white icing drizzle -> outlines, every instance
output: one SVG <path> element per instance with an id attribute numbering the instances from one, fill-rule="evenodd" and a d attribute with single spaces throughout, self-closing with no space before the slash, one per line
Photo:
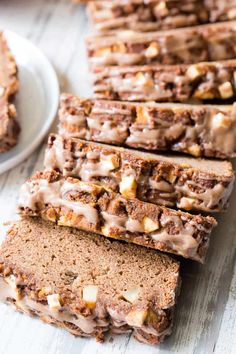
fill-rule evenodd
<path id="1" fill-rule="evenodd" d="M 62 125 L 64 124 L 60 124 L 58 127 L 58 133 L 63 136 L 67 137 L 71 137 L 76 138 L 74 137 L 81 139 L 85 139 L 87 135 L 87 128 L 85 127 L 80 127 L 79 131 L 77 128 L 74 132 L 73 129 L 70 131 L 67 126 Z"/>
<path id="2" fill-rule="evenodd" d="M 117 65 L 115 64 L 124 65 L 134 65 L 138 63 L 144 59 L 146 57 L 142 54 L 136 53 L 109 53 L 103 56 L 98 56 L 90 57 L 89 60 L 92 65 Z"/>
<path id="3" fill-rule="evenodd" d="M 84 114 L 71 114 L 67 112 L 64 112 L 62 116 L 63 118 L 62 122 L 63 121 L 69 123 L 67 124 L 80 125 L 85 125 L 86 123 L 86 116 L 85 118 Z"/>
<path id="4" fill-rule="evenodd" d="M 91 151 L 87 152 L 86 156 L 88 160 L 95 160 L 99 159 L 100 153 L 97 151 Z"/>
<path id="5" fill-rule="evenodd" d="M 187 196 L 194 199 L 198 203 L 200 203 L 202 208 L 207 209 L 213 209 L 218 205 L 220 204 L 222 197 L 225 193 L 225 189 L 223 185 L 219 183 L 217 184 L 212 188 L 206 188 L 204 192 L 200 193 L 192 191 L 190 187 L 190 185 L 195 186 L 199 186 L 198 184 L 191 180 L 192 181 L 186 181 L 185 184 L 181 185 L 176 185 L 176 189 L 178 193 L 184 197 L 181 197 L 178 203 L 178 207 L 182 208 L 186 204 L 182 203 L 182 199 L 184 199 L 186 195 Z"/>
<path id="6" fill-rule="evenodd" d="M 123 217 L 115 215 L 112 215 L 104 211 L 102 212 L 101 213 L 102 217 L 104 218 L 105 222 L 108 227 L 115 227 L 122 230 L 125 230 L 125 226 L 127 219 L 127 217 L 125 216 Z"/>
<path id="7" fill-rule="evenodd" d="M 97 114 L 101 115 L 108 114 L 114 115 L 113 114 L 125 115 L 130 116 L 131 114 L 131 113 L 130 109 L 126 109 L 117 107 L 116 106 L 110 107 L 106 107 L 98 106 L 100 105 L 96 102 L 93 107 L 92 110 L 91 115 Z"/>
<path id="8" fill-rule="evenodd" d="M 126 229 L 131 232 L 144 232 L 144 229 L 142 223 L 140 221 L 130 218 L 129 217 L 126 223 Z"/>
<path id="9" fill-rule="evenodd" d="M 110 121 L 101 122 L 97 119 L 93 118 L 87 118 L 87 123 L 90 130 L 96 130 L 91 134 L 89 130 L 87 133 L 87 139 L 92 138 L 99 141 L 108 142 L 118 143 L 118 144 L 125 140 L 128 135 L 128 131 L 127 122 L 122 122 L 121 121 L 119 125 L 115 125 Z"/>
<path id="10" fill-rule="evenodd" d="M 97 162 L 89 160 L 84 160 L 83 163 L 79 160 L 78 159 L 78 164 L 75 169 L 78 175 L 83 181 L 88 182 L 86 181 L 91 181 L 93 177 L 108 177 L 112 175 L 112 171 L 116 168 L 112 164 L 110 159 L 116 155 L 106 155 L 100 154 L 100 161 Z"/>
<path id="11" fill-rule="evenodd" d="M 174 250 L 178 254 L 182 255 L 186 257 L 199 258 L 198 253 L 197 255 L 199 244 L 199 240 L 193 237 L 196 229 L 189 223 L 183 224 L 181 218 L 173 215 L 169 216 L 162 215 L 161 218 L 160 223 L 163 228 L 162 230 L 157 232 L 153 233 L 151 237 L 156 241 L 166 244 L 166 246 Z M 175 227 L 179 230 L 177 234 L 169 234 L 165 228 L 165 226 L 170 223 L 173 223 Z"/>
<path id="12" fill-rule="evenodd" d="M 162 180 L 158 181 L 156 181 L 152 179 L 150 179 L 149 182 L 149 184 L 152 189 L 156 189 L 162 192 L 164 192 L 168 193 L 167 196 L 170 192 L 170 196 L 173 195 L 174 189 L 172 185 L 166 181 Z"/>
<path id="13" fill-rule="evenodd" d="M 168 99 L 172 97 L 172 91 L 169 89 L 164 89 L 158 82 L 154 82 L 150 75 L 146 73 L 144 81 L 139 80 L 134 76 L 126 78 L 115 76 L 117 77 L 111 77 L 107 80 L 109 81 L 108 86 L 111 84 L 112 89 L 116 92 L 120 93 L 120 94 L 124 93 L 128 93 L 128 100 L 130 101 L 135 100 L 133 101 L 143 100 L 144 96 L 148 97 L 148 100 Z M 105 83 L 102 87 L 95 85 L 96 92 L 102 90 L 106 91 L 108 88 Z"/>
<path id="14" fill-rule="evenodd" d="M 55 207 L 66 207 L 79 215 L 83 215 L 91 224 L 96 224 L 98 220 L 97 210 L 88 204 L 85 204 L 81 202 L 64 199 L 67 198 L 63 194 L 69 190 L 74 191 L 78 190 L 79 186 L 76 184 L 70 184 L 70 187 L 68 181 L 63 190 L 63 180 L 58 181 L 56 182 L 50 183 L 45 179 L 38 179 L 36 180 L 28 181 L 21 187 L 20 192 L 19 203 L 19 207 L 29 208 L 33 211 L 37 210 L 37 206 L 42 204 L 49 204 Z"/>
<path id="15" fill-rule="evenodd" d="M 145 128 L 141 130 L 132 130 L 132 132 L 128 138 L 127 139 L 127 144 L 152 144 L 150 143 L 156 144 L 157 140 L 158 139 L 159 139 L 161 134 L 161 130 Z"/>
<path id="16" fill-rule="evenodd" d="M 160 224 L 162 227 L 160 231 L 156 231 L 149 234 L 152 239 L 158 242 L 164 243 L 168 247 L 173 250 L 178 254 L 184 256 L 188 258 L 192 258 L 200 260 L 200 258 L 198 255 L 198 250 L 201 240 L 201 239 L 193 237 L 196 232 L 196 226 L 191 222 L 187 222 L 184 226 L 183 222 L 179 216 L 171 215 L 162 215 L 161 217 Z M 115 227 L 121 230 L 126 230 L 134 233 L 137 232 L 143 233 L 144 231 L 143 227 L 141 222 L 133 219 L 129 217 L 121 217 L 114 215 L 112 215 L 106 212 L 101 212 L 102 215 L 105 221 L 105 225 L 111 228 Z M 172 223 L 178 231 L 176 234 L 172 234 L 167 231 L 165 227 L 168 223 Z M 206 233 L 210 231 L 204 228 L 204 230 Z"/>
<path id="17" fill-rule="evenodd" d="M 57 168 L 58 165 L 63 167 L 62 168 L 65 170 L 67 166 L 74 162 L 73 161 L 73 160 L 71 152 L 67 149 L 64 148 L 62 139 L 56 139 L 53 141 L 53 145 L 51 148 L 47 148 L 45 156 L 44 165 L 45 167 L 49 166 L 53 169 Z"/>
<path id="18" fill-rule="evenodd" d="M 0 297 L 1 301 L 6 301 L 8 297 L 16 300 L 16 306 L 20 308 L 23 312 L 27 313 L 31 310 L 35 311 L 38 315 L 49 316 L 54 319 L 60 322 L 64 322 L 65 321 L 75 325 L 80 329 L 87 334 L 91 334 L 95 329 L 97 325 L 97 322 L 95 318 L 95 314 L 89 317 L 85 317 L 79 314 L 73 315 L 66 311 L 60 310 L 56 310 L 50 309 L 50 307 L 39 302 L 33 300 L 26 296 L 19 300 L 17 299 L 15 294 L 4 280 L 0 276 Z M 108 327 L 109 323 L 104 320 L 102 322 L 100 319 L 99 327 Z"/>
<path id="19" fill-rule="evenodd" d="M 132 232 L 144 232 L 144 229 L 140 221 L 138 220 L 133 219 L 129 217 L 124 216 L 124 217 L 113 215 L 107 212 L 101 212 L 103 218 L 104 218 L 106 226 L 111 227 L 109 228 L 115 227 L 122 230 L 126 230 Z"/>
<path id="20" fill-rule="evenodd" d="M 99 328 L 105 331 L 111 330 L 114 333 L 126 333 L 133 329 L 131 327 L 121 328 L 121 326 L 127 325 L 126 314 L 124 311 L 117 311 L 109 305 L 106 309 L 110 316 L 107 319 L 98 317 L 100 312 L 98 305 L 94 310 L 92 315 L 86 317 L 78 313 L 72 314 L 65 306 L 58 310 L 53 310 L 47 305 L 31 299 L 27 296 L 23 296 L 19 299 L 16 294 L 1 276 L 0 279 L 0 301 L 7 302 L 10 300 L 15 300 L 14 306 L 15 306 L 27 314 L 31 314 L 33 310 L 38 317 L 47 317 L 60 323 L 67 322 L 76 326 L 84 333 L 81 335 L 91 335 L 95 330 Z M 168 327 L 163 331 L 159 332 L 152 326 L 143 325 L 139 328 L 146 334 L 152 334 L 157 337 L 169 334 L 171 329 L 171 322 Z M 78 333 L 75 328 L 70 331 L 77 335 Z M 140 332 L 140 338 L 143 342 L 145 339 Z"/>

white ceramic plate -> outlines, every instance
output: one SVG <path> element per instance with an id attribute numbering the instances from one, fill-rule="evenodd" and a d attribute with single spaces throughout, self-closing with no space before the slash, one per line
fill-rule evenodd
<path id="1" fill-rule="evenodd" d="M 28 157 L 36 148 L 40 144 L 47 133 L 56 115 L 59 99 L 59 87 L 56 74 L 51 64 L 41 51 L 37 47 L 27 40 L 8 30 L 4 32 L 11 50 L 16 60 L 19 71 L 20 89 L 15 102 L 18 115 L 18 119 L 21 127 L 21 131 L 18 144 L 8 152 L 0 154 L 0 174 L 14 167 Z"/>

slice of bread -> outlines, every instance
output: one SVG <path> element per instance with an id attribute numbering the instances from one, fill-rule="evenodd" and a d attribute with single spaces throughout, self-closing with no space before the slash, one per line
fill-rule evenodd
<path id="1" fill-rule="evenodd" d="M 121 31 L 114 34 L 94 35 L 87 39 L 87 51 L 90 64 L 98 66 L 117 65 L 144 65 L 152 63 L 157 63 L 166 65 L 181 64 L 191 64 L 206 61 L 216 61 L 236 58 L 235 48 L 236 44 L 236 21 L 228 21 L 215 24 L 210 24 L 191 27 L 174 29 L 167 31 L 161 31 L 145 33 L 129 31 Z"/>
<path id="2" fill-rule="evenodd" d="M 170 333 L 174 306 L 179 285 L 179 263 L 168 256 L 130 244 L 124 244 L 83 232 L 57 226 L 38 219 L 23 219 L 12 226 L 5 241 L 0 249 L 0 300 L 13 304 L 18 310 L 31 315 L 39 316 L 43 321 L 55 324 L 66 329 L 75 335 L 82 336 L 93 336 L 102 341 L 106 332 L 121 333 L 132 331 L 136 339 L 142 342 L 153 344 L 159 343 Z"/>
<path id="3" fill-rule="evenodd" d="M 128 199 L 102 186 L 83 182 L 73 178 L 65 178 L 55 171 L 39 172 L 32 178 L 25 182 L 20 191 L 19 206 L 19 211 L 28 216 L 39 216 L 65 226 L 70 226 L 100 234 L 109 237 L 176 254 L 198 261 L 203 262 L 209 244 L 209 240 L 212 229 L 216 224 L 215 218 L 193 215 L 133 199 Z"/>
<path id="4" fill-rule="evenodd" d="M 70 138 L 65 138 L 61 136 L 52 134 L 49 138 L 47 150 L 45 156 L 45 165 L 46 169 L 54 169 L 62 172 L 64 176 L 76 177 L 85 182 L 92 182 L 102 184 L 117 192 L 121 192 L 124 196 L 128 195 L 127 191 L 134 185 L 132 196 L 144 201 L 156 204 L 188 210 L 200 210 L 208 212 L 214 212 L 226 209 L 235 179 L 232 164 L 228 161 L 197 159 L 187 157 L 162 155 L 154 154 L 138 151 Z M 131 184 L 124 189 L 124 184 L 128 177 Z"/>
<path id="5" fill-rule="evenodd" d="M 229 158 L 236 157 L 236 105 L 199 105 L 168 103 L 157 103 L 149 102 L 145 103 L 121 102 L 117 101 L 85 99 L 69 94 L 62 94 L 60 101 L 59 120 L 60 118 L 59 130 L 59 134 L 68 137 L 74 137 L 92 141 L 136 148 L 140 148 L 151 151 L 161 150 L 165 151 L 170 150 L 186 153 L 198 157 L 206 157 Z"/>
<path id="6" fill-rule="evenodd" d="M 235 99 L 236 91 L 236 84 L 235 80 L 236 72 L 236 60 L 224 60 L 226 61 L 208 62 L 203 62 L 196 64 L 162 65 L 158 64 L 153 64 L 141 66 L 115 66 L 101 67 L 99 66 L 93 67 L 94 75 L 94 97 L 101 99 L 111 99 L 126 101 L 146 101 L 169 102 L 210 101 L 218 99 L 220 103 Z"/>
<path id="7" fill-rule="evenodd" d="M 180 0 L 171 1 L 167 0 L 115 0 L 111 1 L 98 0 L 94 1 L 88 1 L 88 12 L 91 19 L 96 30 L 102 32 L 125 29 L 145 32 L 182 27 L 187 27 L 203 23 L 208 21 L 208 14 L 207 10 L 203 5 L 201 1 L 189 0 L 186 7 L 186 1 Z"/>

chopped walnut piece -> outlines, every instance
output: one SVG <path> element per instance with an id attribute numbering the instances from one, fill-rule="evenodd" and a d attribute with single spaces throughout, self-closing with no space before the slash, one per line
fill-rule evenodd
<path id="1" fill-rule="evenodd" d="M 172 184 L 173 183 L 174 183 L 177 177 L 171 170 L 167 176 L 166 175 L 166 180 Z"/>
<path id="2" fill-rule="evenodd" d="M 17 281 L 15 276 L 12 274 L 4 279 L 6 280 L 6 281 L 9 285 L 13 291 L 15 296 L 15 299 L 18 300 L 21 298 L 20 290 L 17 285 Z"/>
<path id="3" fill-rule="evenodd" d="M 50 295 L 50 294 L 52 291 L 53 290 L 49 287 L 43 287 L 38 293 L 38 297 L 41 298 L 45 297 L 46 296 Z"/>
<path id="4" fill-rule="evenodd" d="M 186 197 L 182 197 L 178 205 L 179 208 L 182 208 L 187 210 L 191 210 L 196 202 L 197 201 L 191 198 Z"/>
<path id="5" fill-rule="evenodd" d="M 113 170 L 119 167 L 119 160 L 117 155 L 113 154 L 114 155 L 103 155 L 101 156 L 101 160 L 107 169 L 112 170 Z"/>
<path id="6" fill-rule="evenodd" d="M 96 306 L 97 299 L 98 293 L 98 287 L 95 285 L 88 285 L 83 288 L 83 299 L 86 303 L 89 308 L 92 309 Z"/>
<path id="7" fill-rule="evenodd" d="M 213 117 L 212 122 L 212 128 L 215 129 L 223 128 L 227 128 L 231 125 L 232 121 L 230 118 L 223 114 L 224 113 L 219 112 Z"/>
<path id="8" fill-rule="evenodd" d="M 134 198 L 136 197 L 137 183 L 134 177 L 132 176 L 125 176 L 124 178 L 123 176 L 119 186 L 120 192 L 124 197 L 129 198 Z"/>
<path id="9" fill-rule="evenodd" d="M 142 327 L 143 324 L 147 316 L 147 311 L 143 310 L 131 310 L 126 317 L 126 322 L 127 320 L 128 325 L 136 327 Z"/>
<path id="10" fill-rule="evenodd" d="M 197 144 L 193 144 L 192 146 L 188 147 L 188 152 L 192 155 L 196 157 L 199 157 L 201 154 L 201 149 L 199 145 Z"/>
<path id="11" fill-rule="evenodd" d="M 96 55 L 101 56 L 108 54 L 112 53 L 111 52 L 111 47 L 105 47 L 101 48 L 97 50 L 96 51 Z"/>
<path id="12" fill-rule="evenodd" d="M 125 300 L 130 301 L 128 302 L 133 303 L 138 299 L 139 293 L 139 289 L 135 287 L 131 288 L 123 292 L 122 294 Z"/>
<path id="13" fill-rule="evenodd" d="M 110 230 L 109 226 L 106 225 L 102 227 L 101 230 L 102 234 L 106 236 L 110 236 Z"/>
<path id="14" fill-rule="evenodd" d="M 149 233 L 154 231 L 158 229 L 159 227 L 159 223 L 146 216 L 145 216 L 142 221 L 143 227 L 144 227 L 144 231 L 145 233 Z"/>
<path id="15" fill-rule="evenodd" d="M 195 65 L 191 65 L 187 70 L 186 73 L 187 77 L 191 79 L 191 80 L 195 80 L 204 74 L 204 71 L 199 66 Z"/>
<path id="16" fill-rule="evenodd" d="M 113 45 L 112 50 L 114 52 L 124 53 L 126 52 L 126 48 L 125 44 L 118 42 L 120 43 L 115 43 L 117 44 Z"/>
<path id="17" fill-rule="evenodd" d="M 145 51 L 145 56 L 148 58 L 152 58 L 157 57 L 160 53 L 160 49 L 157 43 L 156 42 L 152 42 L 149 46 Z"/>
<path id="18" fill-rule="evenodd" d="M 157 4 L 154 8 L 154 13 L 155 13 L 157 17 L 161 17 L 166 16 L 169 14 L 169 11 L 166 5 L 166 2 L 165 1 L 161 1 L 161 2 Z"/>
<path id="19" fill-rule="evenodd" d="M 3 96 L 5 92 L 5 88 L 2 86 L 0 86 L 0 97 L 2 97 Z"/>
<path id="20" fill-rule="evenodd" d="M 48 295 L 47 297 L 47 301 L 50 308 L 54 310 L 59 310 L 61 308 L 60 299 L 60 295 L 58 294 L 51 294 L 53 295 Z"/>
<path id="21" fill-rule="evenodd" d="M 138 106 L 136 109 L 137 119 L 136 117 L 135 123 L 139 124 L 146 125 L 150 122 L 150 117 L 148 113 L 148 109 L 145 107 Z"/>
<path id="22" fill-rule="evenodd" d="M 57 218 L 57 215 L 55 209 L 51 208 L 49 208 L 49 209 L 45 211 L 45 214 L 47 215 L 43 215 L 41 216 L 47 220 L 51 220 L 49 221 L 55 222 Z"/>
<path id="23" fill-rule="evenodd" d="M 222 84 L 218 87 L 220 94 L 223 99 L 231 98 L 234 95 L 233 88 L 230 82 L 226 81 L 228 82 L 226 82 Z"/>
<path id="24" fill-rule="evenodd" d="M 153 85 L 153 80 L 149 77 L 141 72 L 139 72 L 136 74 L 137 84 L 140 85 L 148 87 L 152 87 Z"/>

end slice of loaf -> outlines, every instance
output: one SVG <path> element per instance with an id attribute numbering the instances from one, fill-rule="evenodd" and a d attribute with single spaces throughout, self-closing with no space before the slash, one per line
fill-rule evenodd
<path id="1" fill-rule="evenodd" d="M 168 256 L 133 245 L 123 244 L 80 231 L 75 231 L 68 228 L 62 228 L 38 219 L 23 219 L 12 226 L 5 241 L 0 249 L 0 296 L 1 300 L 11 304 L 18 310 L 30 315 L 38 316 L 47 323 L 53 323 L 66 329 L 76 336 L 93 336 L 102 341 L 106 332 L 119 333 L 133 332 L 135 338 L 142 342 L 156 344 L 163 340 L 166 335 L 170 334 L 174 307 L 179 284 L 179 264 Z"/>

